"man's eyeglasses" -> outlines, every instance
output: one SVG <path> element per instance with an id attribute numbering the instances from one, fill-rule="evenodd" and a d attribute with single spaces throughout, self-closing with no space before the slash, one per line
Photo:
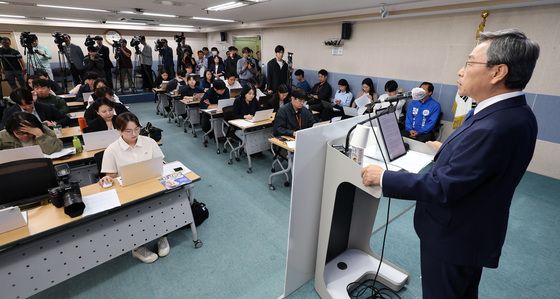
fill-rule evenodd
<path id="1" fill-rule="evenodd" d="M 141 127 L 137 127 L 134 129 L 127 129 L 123 130 L 124 133 L 131 134 L 134 132 L 135 134 L 139 134 L 142 128 Z"/>
<path id="2" fill-rule="evenodd" d="M 481 62 L 471 61 L 467 60 L 468 61 L 465 61 L 464 69 L 465 67 L 465 69 L 470 66 L 473 67 L 471 66 L 478 65 L 485 65 L 485 66 L 489 63 L 485 62 Z"/>

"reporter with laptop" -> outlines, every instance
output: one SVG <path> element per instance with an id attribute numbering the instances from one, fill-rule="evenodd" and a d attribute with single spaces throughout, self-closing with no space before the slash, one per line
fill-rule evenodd
<path id="1" fill-rule="evenodd" d="M 220 80 L 215 80 L 213 83 L 213 87 L 207 90 L 201 100 L 200 105 L 200 109 L 207 109 L 211 105 L 217 105 L 220 99 L 230 99 L 229 91 L 226 87 L 224 81 Z M 208 132 L 211 128 L 209 115 L 203 113 L 201 116 L 201 126 L 204 132 Z"/>
<path id="2" fill-rule="evenodd" d="M 240 119 L 251 120 L 254 116 L 256 112 L 258 107 L 257 102 L 255 99 L 256 94 L 256 90 L 254 86 L 250 85 L 243 86 L 240 96 L 236 98 L 233 105 L 234 109 L 234 114 L 236 119 Z"/>
<path id="3" fill-rule="evenodd" d="M 89 122 L 88 127 L 83 129 L 83 133 L 88 133 L 107 130 L 112 130 L 116 128 L 115 122 L 116 122 L 117 115 L 115 115 L 115 102 L 112 101 L 106 98 L 101 98 L 96 101 L 98 105 L 95 105 L 97 116 Z"/>
<path id="4" fill-rule="evenodd" d="M 302 129 L 308 128 L 313 126 L 314 120 L 311 111 L 304 107 L 306 94 L 303 90 L 298 88 L 293 90 L 291 96 L 291 102 L 280 107 L 275 116 L 273 124 L 274 128 L 273 132 L 274 136 L 295 136 L 295 132 Z"/>
<path id="5" fill-rule="evenodd" d="M 99 184 L 103 186 L 106 183 L 112 184 L 114 180 L 119 174 L 119 169 L 124 166 L 131 164 L 156 158 L 163 158 L 164 156 L 157 143 L 152 139 L 148 137 L 140 135 L 141 127 L 138 118 L 129 111 L 118 116 L 115 122 L 115 128 L 120 132 L 121 136 L 118 140 L 109 145 L 105 151 L 103 157 L 101 171 L 105 176 L 100 179 Z M 132 250 L 132 255 L 145 263 L 152 263 L 160 257 L 166 256 L 169 252 L 170 248 L 167 238 L 164 236 L 157 240 L 158 254 L 151 251 L 144 245 Z"/>
<path id="6" fill-rule="evenodd" d="M 6 122 L 6 128 L 0 132 L 0 150 L 18 148 L 35 145 L 39 145 L 44 154 L 50 154 L 62 150 L 63 146 L 62 141 L 57 138 L 54 132 L 44 125 L 32 114 L 24 112 L 16 112 L 9 117 Z"/>

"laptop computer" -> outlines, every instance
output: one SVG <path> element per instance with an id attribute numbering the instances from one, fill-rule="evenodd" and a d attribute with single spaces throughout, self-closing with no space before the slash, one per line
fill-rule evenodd
<path id="1" fill-rule="evenodd" d="M 152 178 L 158 178 L 162 176 L 163 170 L 163 157 L 157 157 L 147 160 L 143 161 L 122 166 L 119 170 L 119 173 L 121 177 L 121 186 L 127 186 L 142 182 Z"/>
<path id="2" fill-rule="evenodd" d="M 230 97 L 235 98 L 241 94 L 242 88 L 234 88 L 236 89 L 231 89 L 229 90 L 230 96 Z"/>
<path id="3" fill-rule="evenodd" d="M 256 112 L 252 119 L 248 120 L 248 121 L 253 123 L 263 121 L 268 119 L 272 116 L 273 112 L 273 109 L 269 109 L 265 110 L 261 110 Z"/>
<path id="4" fill-rule="evenodd" d="M 228 99 L 222 99 L 218 101 L 217 108 L 218 111 L 222 111 L 224 107 L 228 107 L 233 105 L 235 100 L 234 98 L 230 98 Z"/>
<path id="5" fill-rule="evenodd" d="M 19 207 L 9 207 L 4 209 L 0 209 L 0 219 L 2 219 L 0 222 L 0 233 L 2 233 L 16 229 L 27 225 L 27 212 L 21 212 Z"/>
<path id="6" fill-rule="evenodd" d="M 204 93 L 196 93 L 194 94 L 193 95 L 193 101 L 197 101 L 199 102 L 201 101 L 203 96 L 204 96 Z"/>
<path id="7" fill-rule="evenodd" d="M 85 149 L 88 151 L 107 148 L 108 146 L 120 137 L 120 133 L 116 130 L 104 130 L 106 131 L 101 131 L 82 134 L 84 142 Z"/>
<path id="8" fill-rule="evenodd" d="M 83 95 L 83 101 L 86 102 L 87 102 L 90 97 L 93 93 L 94 92 L 84 92 Z"/>
<path id="9" fill-rule="evenodd" d="M 2 150 L 0 152 L 0 164 L 27 159 L 42 158 L 44 157 L 43 153 L 39 145 L 33 145 L 35 146 L 30 146 L 12 149 Z"/>

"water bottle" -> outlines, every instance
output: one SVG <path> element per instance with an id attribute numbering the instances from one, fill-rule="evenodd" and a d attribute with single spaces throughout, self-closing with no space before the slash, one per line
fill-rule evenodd
<path id="1" fill-rule="evenodd" d="M 76 153 L 81 153 L 83 150 L 82 144 L 77 136 L 74 136 L 72 142 L 73 145 L 76 150 Z"/>

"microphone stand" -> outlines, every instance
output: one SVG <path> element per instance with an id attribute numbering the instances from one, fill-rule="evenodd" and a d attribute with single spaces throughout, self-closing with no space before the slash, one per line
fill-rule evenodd
<path id="1" fill-rule="evenodd" d="M 344 152 L 347 155 L 349 150 L 350 136 L 353 131 L 357 126 L 371 121 L 377 119 L 382 116 L 390 113 L 394 113 L 396 109 L 396 106 L 392 105 L 392 103 L 390 103 L 390 105 L 385 110 L 380 113 L 373 116 L 370 115 L 367 119 L 359 122 L 353 126 L 351 127 L 346 136 L 346 137 Z"/>

